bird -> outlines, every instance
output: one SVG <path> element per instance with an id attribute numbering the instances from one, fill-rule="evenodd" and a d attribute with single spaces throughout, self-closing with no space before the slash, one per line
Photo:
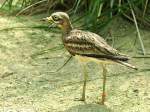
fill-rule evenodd
<path id="1" fill-rule="evenodd" d="M 98 102 L 103 105 L 104 105 L 106 98 L 106 89 L 105 91 L 106 83 L 106 79 L 107 69 L 106 65 L 110 63 L 118 63 L 127 67 L 137 70 L 137 67 L 127 62 L 129 61 L 130 57 L 124 54 L 119 52 L 119 51 L 112 47 L 99 35 L 95 33 L 88 31 L 81 30 L 73 28 L 68 14 L 64 12 L 54 12 L 49 16 L 45 18 L 42 19 L 47 22 L 50 23 L 50 27 L 58 27 L 62 32 L 62 41 L 65 48 L 71 55 L 72 56 L 78 59 L 80 64 L 81 64 L 84 78 L 83 88 L 82 91 L 82 95 L 80 99 L 78 100 L 83 101 L 85 101 L 85 95 L 87 80 L 88 77 L 86 67 L 87 62 L 92 61 L 93 61 L 101 65 L 102 65 L 103 73 L 102 71 L 103 77 L 103 84 L 102 88 L 101 101 Z"/>

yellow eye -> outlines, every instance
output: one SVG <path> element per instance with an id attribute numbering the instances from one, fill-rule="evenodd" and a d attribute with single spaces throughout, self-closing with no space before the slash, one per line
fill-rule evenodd
<path id="1" fill-rule="evenodd" d="M 60 20 L 58 16 L 52 16 L 53 20 L 56 21 Z"/>

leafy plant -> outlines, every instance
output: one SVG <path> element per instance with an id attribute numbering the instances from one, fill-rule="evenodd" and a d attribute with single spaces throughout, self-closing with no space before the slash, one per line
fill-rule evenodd
<path id="1" fill-rule="evenodd" d="M 31 15 L 41 13 L 50 13 L 57 10 L 66 11 L 71 14 L 77 14 L 80 16 L 78 20 L 82 20 L 82 28 L 87 29 L 95 32 L 99 32 L 99 29 L 105 27 L 114 17 L 119 16 L 117 15 L 122 16 L 126 18 L 132 22 L 136 24 L 135 25 L 143 53 L 144 54 L 145 54 L 144 43 L 143 45 L 141 34 L 140 36 L 139 26 L 143 26 L 149 29 L 150 27 L 150 10 L 148 10 L 150 7 L 150 2 L 147 0 L 6 0 L 2 6 L 2 7 L 7 6 L 9 7 L 9 10 L 17 7 L 17 11 L 16 16 L 23 14 L 27 15 Z"/>

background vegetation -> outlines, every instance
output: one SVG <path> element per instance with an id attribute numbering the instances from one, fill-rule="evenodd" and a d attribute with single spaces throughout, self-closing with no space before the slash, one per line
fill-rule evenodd
<path id="1" fill-rule="evenodd" d="M 145 54 L 144 43 L 143 45 L 141 34 L 140 36 L 139 26 L 142 28 L 146 29 L 150 29 L 150 9 L 150 2 L 147 0 L 5 0 L 2 6 L 0 7 L 8 11 L 12 14 L 17 16 L 22 15 L 34 15 L 43 13 L 48 15 L 53 12 L 56 11 L 65 11 L 72 15 L 76 14 L 80 17 L 73 21 L 75 22 L 80 21 L 82 21 L 83 25 L 82 23 L 80 27 L 98 33 L 99 33 L 100 29 L 104 28 L 109 23 L 116 17 L 120 16 L 127 20 L 134 23 L 137 31 L 138 39 L 139 39 L 143 54 Z"/>
<path id="2" fill-rule="evenodd" d="M 148 0 L 73 0 L 0 0 L 0 4 L 4 1 L 0 10 L 0 75 L 0 111 L 23 112 L 74 112 L 78 111 L 83 112 L 132 112 L 150 112 L 150 43 L 150 34 L 149 30 L 150 12 L 150 4 Z M 106 87 L 107 95 L 105 106 L 100 106 L 95 103 L 101 100 L 102 84 L 103 80 L 101 67 L 94 63 L 93 62 L 87 63 L 88 80 L 87 85 L 86 99 L 87 103 L 74 101 L 75 98 L 80 98 L 82 92 L 83 80 L 82 68 L 75 58 L 71 59 L 65 66 L 63 66 L 70 56 L 62 44 L 60 36 L 61 36 L 60 30 L 54 29 L 49 29 L 47 23 L 39 20 L 44 17 L 48 16 L 54 11 L 64 11 L 68 13 L 74 26 L 85 30 L 89 30 L 98 33 L 109 42 L 108 43 L 119 51 L 133 57 L 129 62 L 139 68 L 139 70 L 135 71 L 119 65 L 117 64 L 112 64 L 108 65 L 107 83 Z M 146 53 L 145 56 L 140 55 Z M 54 73 L 54 72 L 54 71 L 60 70 Z"/>

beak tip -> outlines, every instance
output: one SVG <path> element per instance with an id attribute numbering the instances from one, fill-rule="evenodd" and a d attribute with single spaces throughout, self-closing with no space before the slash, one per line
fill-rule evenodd
<path id="1" fill-rule="evenodd" d="M 47 21 L 47 18 L 42 18 L 41 21 Z"/>

